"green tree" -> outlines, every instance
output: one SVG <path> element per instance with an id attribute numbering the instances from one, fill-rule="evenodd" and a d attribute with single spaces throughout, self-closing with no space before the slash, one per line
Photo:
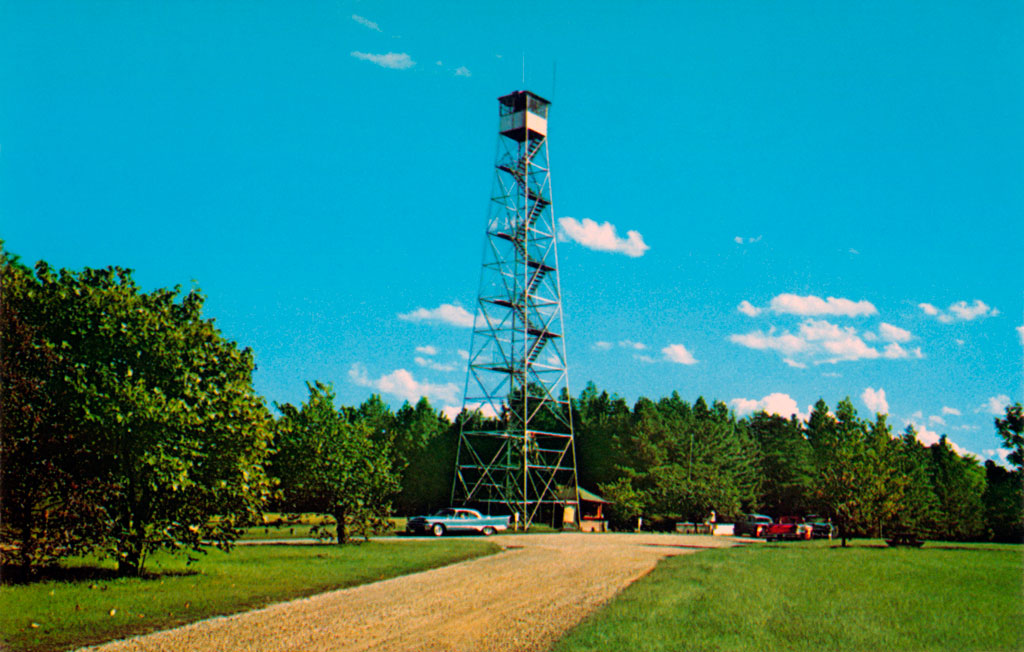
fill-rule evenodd
<path id="1" fill-rule="evenodd" d="M 390 525 L 391 500 L 398 490 L 398 481 L 392 466 L 389 443 L 374 441 L 374 431 L 366 422 L 351 420 L 345 410 L 339 410 L 334 407 L 335 394 L 330 386 L 318 382 L 308 385 L 309 399 L 298 408 L 287 404 L 278 407 L 282 414 L 275 427 L 275 452 L 270 470 L 279 480 L 285 504 L 296 511 L 309 511 L 332 516 L 336 523 L 336 539 L 339 544 L 346 544 L 352 534 L 366 538 L 386 531 Z"/>
<path id="2" fill-rule="evenodd" d="M 457 445 L 457 430 L 454 438 L 450 435 L 451 424 L 442 412 L 435 412 L 428 399 L 423 396 L 414 407 L 407 403 L 396 413 L 392 449 L 392 455 L 394 466 L 399 475 L 401 489 L 395 500 L 396 513 L 407 515 L 426 512 L 442 507 L 450 501 L 451 478 L 454 470 L 454 452 L 452 444 Z"/>
<path id="3" fill-rule="evenodd" d="M 182 296 L 179 288 L 142 293 L 127 269 L 113 268 L 54 272 L 41 261 L 33 279 L 19 278 L 25 290 L 5 297 L 5 308 L 21 317 L 34 350 L 43 352 L 44 363 L 37 366 L 36 390 L 22 395 L 39 405 L 44 424 L 23 419 L 15 425 L 11 440 L 26 441 L 29 426 L 67 448 L 43 462 L 57 467 L 51 478 L 65 478 L 75 488 L 89 488 L 89 504 L 83 514 L 92 521 L 90 541 L 116 559 L 122 574 L 141 574 L 147 556 L 155 550 L 200 551 L 206 541 L 227 548 L 243 527 L 257 517 L 270 488 L 262 466 L 270 437 L 268 411 L 252 388 L 253 354 L 224 339 L 211 321 L 202 319 L 203 296 L 194 290 Z M 17 452 L 5 450 L 5 487 L 35 476 Z M 59 510 L 84 505 L 58 488 L 41 497 Z"/>
<path id="4" fill-rule="evenodd" d="M 830 415 L 824 402 L 819 400 L 811 414 L 808 426 L 808 437 L 815 449 L 816 465 L 815 496 L 822 510 L 833 516 L 839 528 L 843 547 L 852 534 L 860 533 L 875 519 L 871 509 L 873 496 L 869 485 L 870 473 L 866 447 L 867 431 L 865 424 L 857 417 L 856 411 L 848 397 L 838 404 L 835 416 Z"/>
<path id="5" fill-rule="evenodd" d="M 759 453 L 758 464 L 762 480 L 761 503 L 766 511 L 775 516 L 805 513 L 810 507 L 813 476 L 813 450 L 804 435 L 802 425 L 795 416 L 788 420 L 781 417 L 760 412 L 749 420 L 748 429 L 758 448 Z"/>
<path id="6" fill-rule="evenodd" d="M 1007 461 L 1016 468 L 1017 472 L 1024 473 L 1024 408 L 1019 402 L 1011 406 L 1007 406 L 1004 418 L 996 418 L 995 422 L 998 433 L 1003 440 L 1005 448 L 1009 450 Z"/>
<path id="7" fill-rule="evenodd" d="M 914 428 L 911 424 L 905 430 L 903 436 L 894 442 L 895 449 L 894 460 L 896 474 L 905 479 L 905 487 L 899 500 L 898 509 L 889 516 L 888 526 L 891 531 L 909 534 L 919 538 L 934 537 L 938 512 L 938 500 L 934 491 L 929 470 L 929 449 L 919 442 Z"/>
<path id="8" fill-rule="evenodd" d="M 936 528 L 940 537 L 957 540 L 969 540 L 981 537 L 985 530 L 984 517 L 985 513 L 982 497 L 985 487 L 985 471 L 972 456 L 962 457 L 953 450 L 946 437 L 942 436 L 939 441 L 930 447 L 929 469 L 938 504 Z"/>

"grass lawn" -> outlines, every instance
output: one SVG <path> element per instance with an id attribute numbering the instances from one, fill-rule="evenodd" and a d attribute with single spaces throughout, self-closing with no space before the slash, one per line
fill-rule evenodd
<path id="1" fill-rule="evenodd" d="M 167 628 L 213 616 L 243 611 L 290 599 L 434 568 L 499 551 L 498 547 L 482 540 L 443 540 L 426 542 L 373 542 L 341 547 L 326 545 L 266 546 L 240 546 L 227 553 L 214 550 L 189 567 L 183 559 L 158 554 L 146 565 L 151 577 L 143 579 L 113 578 L 111 565 L 100 566 L 95 560 L 80 559 L 65 566 L 69 581 L 46 581 L 25 585 L 0 586 L 0 634 L 3 650 L 60 650 Z"/>
<path id="2" fill-rule="evenodd" d="M 835 542 L 754 545 L 707 551 L 668 559 L 556 644 L 552 652 L 623 650 L 752 650 L 985 650 L 1024 650 L 1024 548 L 1020 546 L 929 542 L 922 549 L 888 548 L 880 541 L 857 541 L 844 550 Z"/>
<path id="3" fill-rule="evenodd" d="M 298 514 L 266 513 L 264 517 L 264 525 L 247 528 L 239 540 L 276 540 L 317 538 L 325 533 L 330 535 L 328 539 L 333 540 L 335 533 L 335 521 L 331 516 L 308 513 Z M 407 519 L 403 517 L 391 518 L 392 528 L 387 534 L 394 535 L 404 531 Z"/>

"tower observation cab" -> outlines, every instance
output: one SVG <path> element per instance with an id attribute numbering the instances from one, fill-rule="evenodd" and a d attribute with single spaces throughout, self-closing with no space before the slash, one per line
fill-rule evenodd
<path id="1" fill-rule="evenodd" d="M 521 143 L 527 140 L 544 139 L 547 135 L 547 121 L 550 102 L 529 91 L 518 91 L 500 98 L 500 134 Z"/>
<path id="2" fill-rule="evenodd" d="M 521 90 L 499 97 L 498 149 L 487 223 L 485 250 L 467 372 L 452 501 L 488 512 L 514 514 L 519 525 L 527 527 L 534 522 L 577 525 L 579 501 L 559 277 L 557 267 L 557 226 L 553 215 L 547 141 L 550 102 L 529 91 Z"/>

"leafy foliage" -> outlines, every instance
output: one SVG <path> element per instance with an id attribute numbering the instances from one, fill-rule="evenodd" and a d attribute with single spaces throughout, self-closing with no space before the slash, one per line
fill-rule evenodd
<path id="1" fill-rule="evenodd" d="M 272 462 L 272 472 L 278 478 L 286 506 L 296 511 L 309 511 L 334 516 L 337 528 L 336 537 L 339 544 L 346 543 L 352 534 L 364 537 L 385 532 L 390 525 L 391 500 L 398 489 L 398 481 L 392 465 L 390 444 L 382 439 L 383 432 L 374 428 L 375 418 L 390 410 L 374 410 L 373 415 L 350 415 L 351 411 L 335 409 L 335 395 L 331 386 L 317 382 L 308 385 L 309 399 L 298 408 L 288 404 L 279 407 L 282 414 L 275 427 L 275 452 Z"/>
<path id="2" fill-rule="evenodd" d="M 262 466 L 270 439 L 268 411 L 252 388 L 253 354 L 224 339 L 211 321 L 201 318 L 203 298 L 195 289 L 182 296 L 180 288 L 142 292 L 125 268 L 55 272 L 41 261 L 33 278 L 21 266 L 4 262 L 4 340 L 20 352 L 4 365 L 4 382 L 16 407 L 4 429 L 4 521 L 21 551 L 49 549 L 51 557 L 94 546 L 117 559 L 122 573 L 140 574 L 147 555 L 157 549 L 199 551 L 205 540 L 226 547 L 258 514 L 270 488 Z"/>

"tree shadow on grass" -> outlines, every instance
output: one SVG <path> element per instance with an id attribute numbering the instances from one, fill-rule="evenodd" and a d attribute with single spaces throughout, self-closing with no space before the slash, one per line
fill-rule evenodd
<path id="1" fill-rule="evenodd" d="M 115 569 L 95 566 L 81 566 L 67 567 L 59 566 L 38 568 L 27 574 L 21 566 L 4 564 L 0 569 L 0 585 L 23 585 L 51 581 L 57 581 L 75 583 L 112 580 L 122 577 Z M 164 570 L 156 572 L 146 572 L 134 579 L 151 580 L 169 577 L 197 575 L 199 570 Z"/>

